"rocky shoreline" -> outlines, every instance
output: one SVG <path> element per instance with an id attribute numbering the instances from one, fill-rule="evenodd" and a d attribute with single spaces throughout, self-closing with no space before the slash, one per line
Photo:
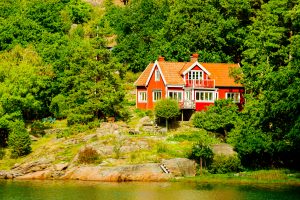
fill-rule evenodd
<path id="1" fill-rule="evenodd" d="M 32 180 L 74 180 L 97 181 L 115 182 L 132 181 L 166 181 L 172 178 L 180 177 L 195 176 L 196 172 L 196 165 L 194 161 L 184 158 L 173 158 L 175 159 L 164 160 L 160 163 L 152 163 L 118 166 L 113 167 L 93 166 L 71 166 L 67 163 L 53 164 L 43 160 L 36 161 L 31 163 L 26 163 L 14 166 L 10 171 L 0 171 L 0 179 Z"/>

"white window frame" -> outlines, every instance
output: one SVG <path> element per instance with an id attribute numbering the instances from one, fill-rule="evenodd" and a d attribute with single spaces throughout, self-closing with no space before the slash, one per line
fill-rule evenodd
<path id="1" fill-rule="evenodd" d="M 147 101 L 147 91 L 139 91 L 138 94 L 138 102 L 142 103 L 146 103 Z"/>
<path id="2" fill-rule="evenodd" d="M 162 91 L 160 90 L 154 90 L 152 93 L 152 98 L 153 96 L 152 100 L 153 98 L 153 102 L 155 102 L 161 99 L 162 97 Z M 158 98 L 157 93 L 160 93 L 160 97 L 158 100 L 157 96 Z"/>
<path id="3" fill-rule="evenodd" d="M 191 90 L 187 90 L 185 91 L 185 95 L 184 99 L 187 101 L 191 101 L 192 99 L 192 91 Z"/>
<path id="4" fill-rule="evenodd" d="M 160 81 L 160 72 L 157 68 L 155 71 L 155 81 Z"/>
<path id="5" fill-rule="evenodd" d="M 174 99 L 175 99 L 180 102 L 184 101 L 183 100 L 183 91 L 169 90 L 168 93 L 168 97 Z M 170 94 L 171 93 L 173 93 L 173 96 L 172 98 Z M 178 97 L 179 97 L 179 93 L 181 98 L 179 99 Z M 176 97 L 177 95 L 177 98 L 174 98 L 175 95 Z M 175 94 L 176 92 L 176 95 Z"/>
<path id="6" fill-rule="evenodd" d="M 192 70 L 188 72 L 188 80 L 203 80 L 203 71 L 199 70 Z"/>
<path id="7" fill-rule="evenodd" d="M 195 91 L 195 101 L 198 102 L 214 102 L 215 100 L 215 91 Z M 199 93 L 199 99 L 197 99 L 197 93 Z M 203 96 L 203 99 L 201 99 L 201 96 Z"/>
<path id="8" fill-rule="evenodd" d="M 226 99 L 233 99 L 231 100 L 235 103 L 240 103 L 240 96 L 241 96 L 239 92 L 229 92 L 225 93 L 226 97 L 225 95 Z M 237 101 L 236 98 L 233 96 L 237 95 Z"/>

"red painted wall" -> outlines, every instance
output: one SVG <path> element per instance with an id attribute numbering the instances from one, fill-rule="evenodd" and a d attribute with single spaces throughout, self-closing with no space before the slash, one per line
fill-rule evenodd
<path id="1" fill-rule="evenodd" d="M 138 91 L 142 91 L 143 89 L 147 89 L 147 103 L 139 103 L 138 100 L 138 92 L 137 94 L 136 100 L 137 104 L 137 108 L 142 109 L 153 109 L 154 107 L 155 102 L 153 102 L 153 93 L 151 93 L 155 90 L 161 90 L 162 92 L 162 98 L 165 98 L 166 93 L 165 89 L 165 85 L 163 81 L 162 76 L 160 76 L 160 80 L 159 81 L 155 81 L 155 70 L 157 70 L 157 68 L 156 66 L 151 76 L 149 83 L 147 87 L 137 87 L 137 89 Z"/>
<path id="2" fill-rule="evenodd" d="M 206 108 L 210 105 L 213 105 L 215 103 L 207 102 L 196 102 L 195 107 L 196 111 L 200 111 L 204 110 L 204 111 L 208 109 Z"/>
<path id="3" fill-rule="evenodd" d="M 138 86 L 136 92 L 136 107 L 140 109 L 147 109 L 148 107 L 148 102 L 139 102 L 138 99 L 138 92 L 141 91 L 147 91 L 147 88 L 143 86 Z M 147 99 L 148 101 L 148 98 Z"/>
<path id="4" fill-rule="evenodd" d="M 222 99 L 226 99 L 226 93 L 229 92 L 240 93 L 240 103 L 237 104 L 240 110 L 241 110 L 245 102 L 244 94 L 245 92 L 244 88 L 236 88 L 226 87 L 222 87 L 218 89 L 218 93 L 219 97 L 217 98 Z"/>

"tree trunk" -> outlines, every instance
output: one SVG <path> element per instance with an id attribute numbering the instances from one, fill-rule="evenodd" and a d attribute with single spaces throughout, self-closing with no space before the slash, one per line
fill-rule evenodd
<path id="1" fill-rule="evenodd" d="M 202 175 L 202 157 L 200 157 L 200 175 Z"/>
<path id="2" fill-rule="evenodd" d="M 168 119 L 166 119 L 166 131 L 168 131 Z"/>

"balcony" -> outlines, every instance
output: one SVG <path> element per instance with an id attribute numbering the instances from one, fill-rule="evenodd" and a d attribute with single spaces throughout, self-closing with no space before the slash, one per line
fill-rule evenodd
<path id="1" fill-rule="evenodd" d="M 181 109 L 195 109 L 195 102 L 191 100 L 187 100 L 179 103 L 181 104 L 179 105 Z"/>
<path id="2" fill-rule="evenodd" d="M 185 85 L 186 87 L 199 88 L 215 88 L 215 80 L 213 79 L 208 79 L 204 80 L 185 80 Z"/>

